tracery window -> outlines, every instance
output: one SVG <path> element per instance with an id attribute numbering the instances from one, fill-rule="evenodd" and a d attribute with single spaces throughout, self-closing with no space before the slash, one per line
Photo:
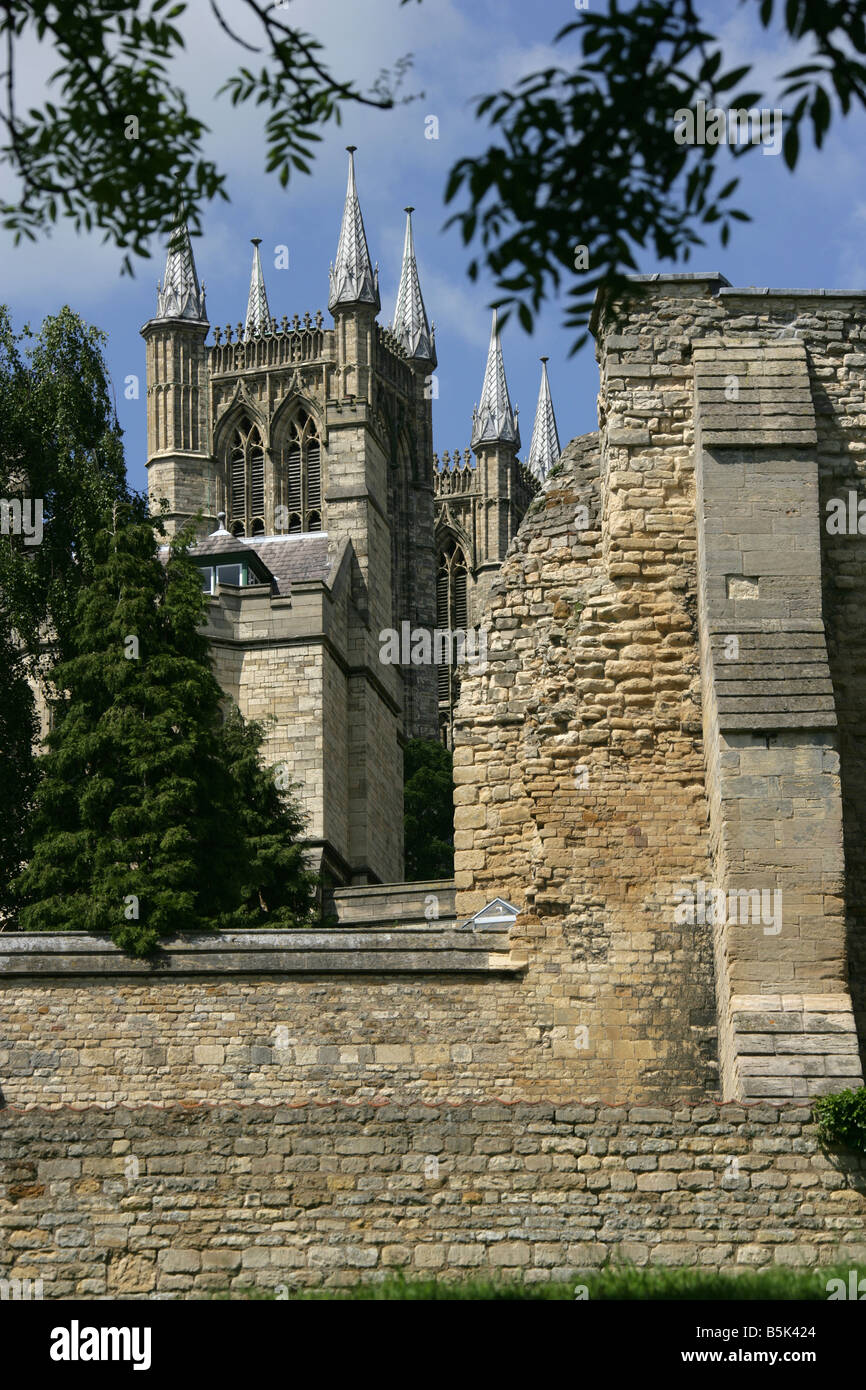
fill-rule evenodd
<path id="1" fill-rule="evenodd" d="M 230 531 L 237 536 L 263 534 L 265 530 L 264 515 L 264 449 L 260 431 L 246 416 L 242 416 L 232 436 L 229 454 L 228 478 Z"/>
<path id="2" fill-rule="evenodd" d="M 282 515 L 288 515 L 287 529 L 290 533 L 322 531 L 322 456 L 321 445 L 314 421 L 306 412 L 300 411 L 293 419 L 283 448 L 279 503 L 287 510 Z"/>
<path id="3" fill-rule="evenodd" d="M 468 623 L 467 594 L 467 567 L 465 555 L 459 543 L 451 536 L 439 552 L 437 576 L 437 628 L 449 630 L 453 633 L 466 631 Z M 437 677 L 439 701 L 453 707 L 459 694 L 459 668 L 453 664 L 440 664 Z"/>

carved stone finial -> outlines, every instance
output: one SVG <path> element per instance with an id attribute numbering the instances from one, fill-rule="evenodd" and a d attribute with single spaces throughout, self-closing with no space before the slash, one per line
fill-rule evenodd
<path id="1" fill-rule="evenodd" d="M 252 237 L 251 241 L 254 247 L 250 286 L 244 331 L 245 338 L 258 337 L 269 332 L 271 321 L 259 251 L 262 238 Z"/>
<path id="2" fill-rule="evenodd" d="M 377 277 L 372 268 L 355 183 L 354 160 L 355 146 L 347 146 L 349 165 L 347 191 L 335 263 L 330 273 L 329 309 L 333 311 L 337 306 L 364 303 L 373 304 L 378 311 L 380 304 Z"/>
<path id="3" fill-rule="evenodd" d="M 530 448 L 527 460 L 527 467 L 532 476 L 543 484 L 560 457 L 560 445 L 550 390 L 547 369 L 548 357 L 541 357 L 542 367 L 542 375 Z"/>
<path id="4" fill-rule="evenodd" d="M 402 350 L 408 358 L 431 363 L 435 367 L 437 363 L 434 341 L 429 326 L 421 292 L 415 254 L 411 215 L 415 208 L 406 207 L 407 217 L 401 273 L 392 327 L 393 335 Z"/>
<path id="5" fill-rule="evenodd" d="M 157 318 L 180 318 L 206 322 L 204 287 L 199 285 L 188 229 L 185 221 L 180 221 L 172 233 L 162 285 L 158 287 Z"/>
<path id="6" fill-rule="evenodd" d="M 497 320 L 497 311 L 493 309 L 491 334 L 481 400 L 473 419 L 472 447 L 488 442 L 495 443 L 501 442 L 513 444 L 517 448 L 521 447 L 516 410 L 512 409 L 506 380 Z"/>

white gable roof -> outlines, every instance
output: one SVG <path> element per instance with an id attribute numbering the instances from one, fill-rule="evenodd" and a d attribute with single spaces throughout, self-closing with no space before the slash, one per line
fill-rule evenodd
<path id="1" fill-rule="evenodd" d="M 487 904 L 466 921 L 462 926 L 474 929 L 481 927 L 511 925 L 522 910 L 498 896 Z"/>

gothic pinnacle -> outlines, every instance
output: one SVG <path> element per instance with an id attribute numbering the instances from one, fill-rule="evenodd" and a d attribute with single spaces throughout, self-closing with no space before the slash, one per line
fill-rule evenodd
<path id="1" fill-rule="evenodd" d="M 542 376 L 527 466 L 539 481 L 543 483 L 560 457 L 560 444 L 550 390 L 547 369 L 548 357 L 541 357 L 542 367 Z"/>
<path id="2" fill-rule="evenodd" d="M 254 237 L 250 240 L 254 248 L 250 286 L 244 331 L 244 338 L 248 340 L 253 337 L 267 335 L 271 330 L 271 318 L 267 298 L 259 251 L 262 238 Z"/>
<path id="3" fill-rule="evenodd" d="M 400 280 L 392 326 L 392 330 L 402 344 L 409 357 L 436 366 L 435 342 L 429 326 L 421 292 L 414 247 L 414 242 L 411 218 L 414 208 L 410 206 L 404 209 L 407 215 L 404 246 Z"/>
<path id="4" fill-rule="evenodd" d="M 180 219 L 171 236 L 162 284 L 157 286 L 158 298 L 156 318 L 183 318 L 207 323 L 204 286 L 199 284 L 188 230 L 185 220 Z"/>
<path id="5" fill-rule="evenodd" d="M 488 355 L 480 404 L 473 413 L 472 449 L 483 443 L 505 442 L 514 445 L 515 449 L 520 448 L 520 437 L 515 412 L 512 408 L 508 391 L 498 327 L 497 312 L 494 308 Z"/>
<path id="6" fill-rule="evenodd" d="M 347 191 L 335 263 L 330 269 L 330 290 L 328 306 L 331 311 L 337 306 L 361 303 L 373 304 L 379 311 L 378 268 L 374 270 L 371 265 L 362 216 L 355 185 L 354 154 L 356 146 L 346 146 L 349 156 L 349 165 Z"/>

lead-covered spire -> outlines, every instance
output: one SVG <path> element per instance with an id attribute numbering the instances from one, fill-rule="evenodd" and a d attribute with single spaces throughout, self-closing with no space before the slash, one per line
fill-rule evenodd
<path id="1" fill-rule="evenodd" d="M 250 238 L 254 248 L 250 286 L 244 333 L 246 339 L 271 333 L 271 321 L 259 251 L 260 238 Z"/>
<path id="2" fill-rule="evenodd" d="M 167 255 L 165 272 L 162 284 L 158 284 L 157 318 L 183 318 L 207 323 L 204 286 L 199 284 L 188 229 L 185 221 L 180 220 L 173 231 Z"/>
<path id="3" fill-rule="evenodd" d="M 434 337 L 429 325 L 421 292 L 415 253 L 411 215 L 415 208 L 407 207 L 405 211 L 407 215 L 402 267 L 392 329 L 404 347 L 408 357 L 430 363 L 435 367 L 437 363 Z"/>
<path id="4" fill-rule="evenodd" d="M 473 412 L 473 429 L 471 443 L 473 450 L 478 444 L 501 442 L 512 444 L 518 450 L 520 446 L 520 435 L 515 412 L 512 408 L 508 391 L 498 329 L 497 312 L 494 308 L 487 362 L 480 404 Z"/>
<path id="5" fill-rule="evenodd" d="M 328 307 L 331 311 L 339 305 L 362 303 L 374 304 L 377 311 L 380 307 L 378 284 L 378 267 L 374 270 L 371 265 L 362 216 L 356 190 L 353 154 L 357 147 L 348 145 L 349 165 L 347 193 L 335 263 L 330 267 L 330 290 Z"/>
<path id="6" fill-rule="evenodd" d="M 542 357 L 542 376 L 527 466 L 539 481 L 543 483 L 560 457 L 560 444 L 550 390 L 547 369 L 548 357 Z"/>

